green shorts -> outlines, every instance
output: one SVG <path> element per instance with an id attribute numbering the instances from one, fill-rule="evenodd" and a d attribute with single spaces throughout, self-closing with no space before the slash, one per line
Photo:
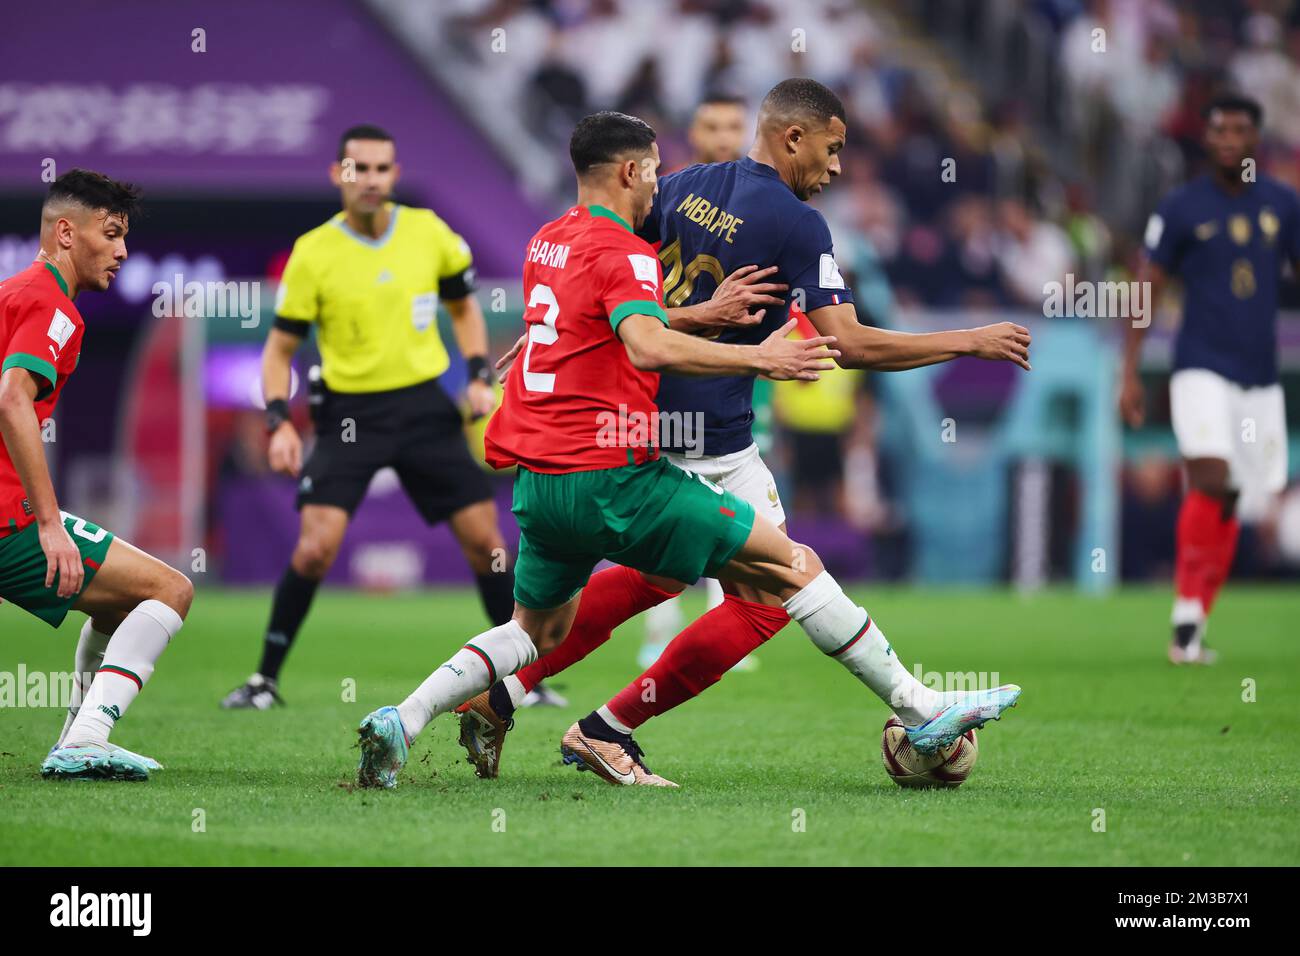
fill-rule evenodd
<path id="1" fill-rule="evenodd" d="M 737 496 L 660 458 L 640 465 L 553 475 L 519 469 L 514 484 L 513 508 L 521 533 L 515 572 L 515 600 L 525 607 L 544 610 L 565 604 L 586 584 L 594 567 L 601 559 L 689 584 L 704 576 L 712 576 L 731 559 L 749 537 L 755 518 L 754 507 Z"/>
<path id="2" fill-rule="evenodd" d="M 54 586 L 47 588 L 45 582 L 48 563 L 39 540 L 38 525 L 34 522 L 17 532 L 0 537 L 0 598 L 24 609 L 54 627 L 60 626 L 69 611 L 91 582 L 104 560 L 114 537 L 112 533 L 73 515 L 62 514 L 69 537 L 79 549 L 85 573 L 81 592 L 68 598 L 58 597 L 57 576 Z"/>

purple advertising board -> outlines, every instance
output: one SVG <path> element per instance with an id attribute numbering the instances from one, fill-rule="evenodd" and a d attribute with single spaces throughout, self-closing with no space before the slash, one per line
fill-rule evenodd
<path id="1" fill-rule="evenodd" d="M 56 5 L 29 5 L 0 32 L 0 191 L 43 193 L 50 173 L 82 165 L 143 184 L 152 195 L 317 195 L 331 191 L 326 174 L 342 130 L 357 123 L 377 123 L 395 135 L 403 171 L 398 193 L 432 207 L 466 238 L 475 252 L 480 274 L 492 277 L 517 276 L 524 244 L 546 216 L 524 198 L 507 166 L 446 96 L 361 4 L 340 0 L 200 0 L 185 2 L 68 0 Z"/>

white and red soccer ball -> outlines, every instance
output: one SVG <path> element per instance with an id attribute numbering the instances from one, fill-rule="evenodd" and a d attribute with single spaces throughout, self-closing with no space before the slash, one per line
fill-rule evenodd
<path id="1" fill-rule="evenodd" d="M 882 759 L 887 773 L 898 785 L 908 788 L 951 788 L 959 786 L 971 773 L 979 756 L 975 730 L 969 730 L 950 745 L 940 748 L 935 754 L 921 754 L 912 747 L 901 721 L 895 716 L 891 716 L 884 726 L 882 738 Z"/>

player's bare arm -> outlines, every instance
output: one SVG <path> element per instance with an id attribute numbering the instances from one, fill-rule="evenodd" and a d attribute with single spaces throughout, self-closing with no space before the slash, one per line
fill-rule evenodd
<path id="1" fill-rule="evenodd" d="M 10 368 L 0 379 L 0 433 L 26 493 L 38 524 L 40 544 L 48 560 L 45 587 L 51 587 L 58 575 L 58 596 L 69 597 L 80 592 L 84 575 L 80 554 L 68 535 L 63 523 L 47 465 L 34 403 L 38 394 L 38 383 L 31 373 L 22 368 Z"/>
<path id="2" fill-rule="evenodd" d="M 304 338 L 278 327 L 273 327 L 264 346 L 262 357 L 262 375 L 263 393 L 270 409 L 275 402 L 284 402 L 284 419 L 272 433 L 268 452 L 269 462 L 273 471 L 297 478 L 302 464 L 302 440 L 286 412 L 291 384 L 291 359 Z"/>
<path id="3" fill-rule="evenodd" d="M 777 270 L 775 266 L 759 269 L 754 265 L 739 267 L 720 284 L 710 301 L 693 306 L 667 309 L 670 330 L 690 335 L 726 327 L 739 327 L 757 325 L 762 321 L 766 311 L 761 305 L 782 304 L 783 300 L 773 294 L 787 289 L 786 284 L 763 281 Z M 503 380 L 511 364 L 527 343 L 527 333 L 519 337 L 510 349 L 496 361 L 495 366 Z M 752 315 L 749 309 L 759 307 Z"/>
<path id="4" fill-rule="evenodd" d="M 787 284 L 765 281 L 779 269 L 775 265 L 760 269 L 755 265 L 746 265 L 737 269 L 722 281 L 708 301 L 694 305 L 667 309 L 670 328 L 689 334 L 733 326 L 742 327 L 758 325 L 766 313 L 765 305 L 782 305 L 784 301 L 775 294 L 788 290 Z"/>
<path id="5" fill-rule="evenodd" d="M 1128 427 L 1139 428 L 1145 420 L 1145 391 L 1139 372 L 1141 349 L 1149 323 L 1137 323 L 1130 318 L 1125 331 L 1121 384 L 1119 403 L 1121 416 Z M 1138 274 L 1138 283 L 1146 283 L 1149 290 L 1148 302 L 1152 309 L 1162 295 L 1167 283 L 1167 275 L 1159 265 L 1144 258 Z"/>
<path id="6" fill-rule="evenodd" d="M 836 337 L 842 354 L 838 364 L 842 367 L 883 371 L 901 371 L 946 362 L 966 355 L 992 361 L 1010 361 L 1029 371 L 1029 349 L 1031 337 L 1028 329 L 1011 322 L 1004 322 L 972 329 L 963 329 L 929 333 L 909 333 L 880 329 L 860 324 L 853 303 L 828 305 L 810 312 L 807 316 L 819 333 Z"/>
<path id="7" fill-rule="evenodd" d="M 830 371 L 839 355 L 834 336 L 821 336 L 804 340 L 785 338 L 795 326 L 793 319 L 774 332 L 760 345 L 748 346 L 712 342 L 666 328 L 658 318 L 646 315 L 632 315 L 622 320 L 617 329 L 633 365 L 640 370 L 699 376 L 761 374 L 776 380 L 818 380 L 820 371 Z"/>
<path id="8" fill-rule="evenodd" d="M 486 325 L 481 309 L 475 297 L 471 294 L 458 299 L 444 301 L 452 322 L 452 330 L 462 356 L 469 362 L 486 357 L 488 348 Z M 474 376 L 469 381 L 466 391 L 471 417 L 476 419 L 490 413 L 495 405 L 495 396 L 493 388 L 485 378 Z"/>

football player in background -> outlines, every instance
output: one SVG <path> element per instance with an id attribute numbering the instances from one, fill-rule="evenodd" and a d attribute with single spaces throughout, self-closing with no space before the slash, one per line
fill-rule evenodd
<path id="1" fill-rule="evenodd" d="M 1145 235 L 1146 256 L 1138 279 L 1149 284 L 1148 303 L 1157 303 L 1171 277 L 1182 280 L 1183 315 L 1175 346 L 1169 389 L 1172 423 L 1188 481 L 1176 529 L 1175 596 L 1168 658 L 1174 663 L 1212 664 L 1216 655 L 1205 643 L 1208 616 L 1232 566 L 1240 527 L 1235 511 L 1242 491 L 1273 494 L 1285 487 L 1287 476 L 1287 438 L 1284 397 L 1278 378 L 1277 316 L 1279 287 L 1286 262 L 1300 275 L 1300 202 L 1291 188 L 1255 170 L 1262 111 L 1257 101 L 1238 95 L 1223 95 L 1208 106 L 1205 143 L 1212 169 L 1168 194 L 1150 218 Z M 1139 427 L 1145 419 L 1145 396 L 1139 373 L 1141 347 L 1148 322 L 1130 322 L 1125 341 L 1120 410 L 1127 425 Z"/>

